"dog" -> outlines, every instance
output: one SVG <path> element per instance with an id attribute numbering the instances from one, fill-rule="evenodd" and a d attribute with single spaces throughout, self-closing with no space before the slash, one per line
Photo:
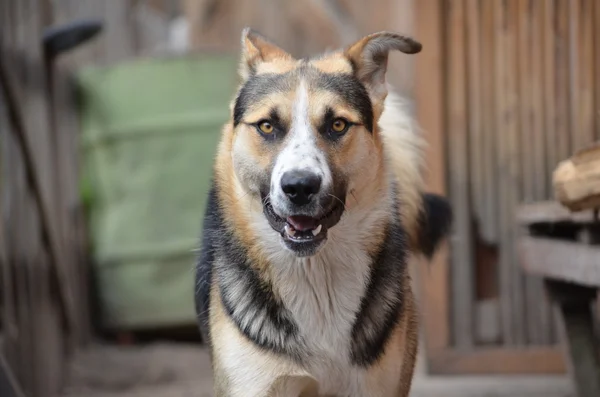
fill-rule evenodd
<path id="1" fill-rule="evenodd" d="M 204 216 L 202 244 L 196 268 L 196 308 L 202 336 L 210 348 L 215 393 L 217 397 L 297 396 L 407 396 L 410 389 L 418 343 L 418 322 L 408 269 L 410 258 L 421 255 L 431 258 L 450 228 L 452 213 L 446 198 L 424 191 L 423 170 L 424 143 L 403 99 L 392 92 L 385 79 L 389 51 L 394 50 L 413 55 L 421 51 L 421 44 L 411 38 L 387 31 L 371 34 L 346 47 L 308 59 L 297 59 L 257 32 L 248 28 L 243 31 L 239 74 L 242 82 L 231 104 L 231 117 L 224 127 L 215 158 L 212 186 Z"/>

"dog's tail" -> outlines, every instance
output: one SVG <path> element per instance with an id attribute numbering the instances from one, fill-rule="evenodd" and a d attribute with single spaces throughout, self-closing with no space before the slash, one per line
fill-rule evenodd
<path id="1" fill-rule="evenodd" d="M 397 186 L 397 190 L 401 220 L 408 234 L 412 251 L 423 253 L 428 259 L 432 257 L 440 243 L 450 232 L 452 220 L 452 213 L 450 205 L 444 197 L 434 194 L 425 192 L 423 174 L 425 169 L 424 154 L 426 143 L 405 101 L 398 95 L 389 90 L 384 109 L 379 122 L 387 162 Z"/>

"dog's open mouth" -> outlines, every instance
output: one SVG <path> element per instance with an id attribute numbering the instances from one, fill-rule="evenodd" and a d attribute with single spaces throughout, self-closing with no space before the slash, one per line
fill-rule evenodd
<path id="1" fill-rule="evenodd" d="M 323 230 L 323 226 L 321 222 L 325 217 L 319 219 L 301 215 L 296 216 L 291 216 L 286 219 L 286 223 L 284 227 L 284 232 L 288 238 L 300 241 L 313 239 L 319 235 Z"/>
<path id="2" fill-rule="evenodd" d="M 338 223 L 344 211 L 343 202 L 335 203 L 329 210 L 319 217 L 314 217 L 303 215 L 294 215 L 284 218 L 278 215 L 274 210 L 271 204 L 267 199 L 263 207 L 265 215 L 271 226 L 275 231 L 279 232 L 285 243 L 288 248 L 302 255 L 312 255 L 321 244 L 326 239 L 328 230 Z"/>

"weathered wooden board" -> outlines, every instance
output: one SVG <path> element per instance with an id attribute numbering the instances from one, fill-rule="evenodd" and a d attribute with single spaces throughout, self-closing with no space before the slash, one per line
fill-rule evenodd
<path id="1" fill-rule="evenodd" d="M 471 207 L 468 186 L 469 175 L 468 150 L 468 125 L 466 85 L 466 50 L 465 41 L 466 13 L 465 2 L 461 0 L 453 0 L 448 3 L 449 22 L 447 34 L 452 44 L 449 54 L 448 72 L 449 78 L 448 99 L 448 126 L 449 136 L 448 145 L 450 165 L 453 171 L 449 177 L 450 194 L 453 212 L 455 216 L 455 228 L 457 235 L 462 237 L 452 239 L 452 299 L 454 314 L 453 322 L 454 341 L 459 348 L 469 348 L 473 343 L 474 282 L 472 260 L 472 246 L 470 238 Z"/>
<path id="2" fill-rule="evenodd" d="M 573 212 L 568 209 L 557 202 L 553 200 L 544 201 L 520 205 L 517 210 L 516 215 L 516 220 L 518 224 L 524 226 L 543 223 L 556 223 L 571 222 L 579 224 L 589 224 L 595 221 L 595 216 L 592 210 Z"/>
<path id="3" fill-rule="evenodd" d="M 519 248 L 523 266 L 529 273 L 541 276 L 594 287 L 600 287 L 600 247 L 596 246 L 542 237 L 522 236 L 519 242 Z"/>
<path id="4" fill-rule="evenodd" d="M 483 137 L 483 161 L 482 165 L 484 177 L 484 216 L 480 219 L 482 239 L 489 243 L 498 244 L 498 214 L 497 207 L 499 199 L 498 195 L 499 187 L 497 181 L 497 171 L 495 166 L 497 159 L 495 138 L 500 132 L 496 130 L 495 115 L 496 98 L 494 94 L 495 90 L 495 81 L 493 77 L 496 72 L 496 61 L 494 19 L 494 2 L 484 0 L 481 4 L 482 11 L 481 22 L 482 36 L 481 63 L 485 76 L 482 80 L 482 128 L 486 132 Z"/>

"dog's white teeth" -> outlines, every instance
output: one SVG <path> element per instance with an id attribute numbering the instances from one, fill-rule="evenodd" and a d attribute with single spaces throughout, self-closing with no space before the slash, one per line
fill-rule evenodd
<path id="1" fill-rule="evenodd" d="M 285 227 L 285 232 L 290 236 L 295 236 L 296 232 L 296 230 L 291 227 L 292 226 L 286 224 Z"/>
<path id="2" fill-rule="evenodd" d="M 322 225 L 318 225 L 317 228 L 313 229 L 312 232 L 313 236 L 317 236 L 320 232 L 322 228 Z"/>

